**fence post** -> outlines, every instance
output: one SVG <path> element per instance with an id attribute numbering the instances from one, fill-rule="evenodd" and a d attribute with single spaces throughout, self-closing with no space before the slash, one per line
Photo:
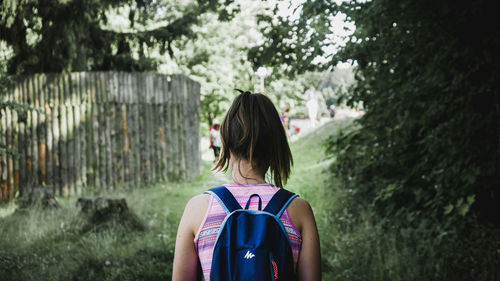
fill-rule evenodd
<path id="1" fill-rule="evenodd" d="M 199 172 L 201 157 L 199 153 L 199 84 L 181 75 L 168 76 L 150 73 L 98 72 L 81 72 L 65 74 L 38 74 L 22 77 L 7 98 L 35 107 L 44 112 L 30 111 L 23 115 L 9 109 L 2 110 L 0 121 L 0 141 L 19 153 L 19 159 L 0 151 L 0 203 L 12 198 L 18 189 L 21 194 L 25 186 L 40 184 L 49 184 L 62 195 L 81 193 L 83 187 L 113 188 L 117 186 L 149 183 L 153 181 L 191 178 Z"/>

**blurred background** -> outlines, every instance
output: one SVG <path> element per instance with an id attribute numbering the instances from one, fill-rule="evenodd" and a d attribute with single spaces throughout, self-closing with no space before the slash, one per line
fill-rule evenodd
<path id="1" fill-rule="evenodd" d="M 500 35 L 490 1 L 418 1 L 236 0 L 2 0 L 0 8 L 0 280 L 170 280 L 177 226 L 184 206 L 191 197 L 228 180 L 227 174 L 212 171 L 214 156 L 208 135 L 215 120 L 222 121 L 238 89 L 264 93 L 274 102 L 288 136 L 295 162 L 292 176 L 286 187 L 309 201 L 314 209 L 321 239 L 323 280 L 500 280 L 500 101 L 498 77 Z"/>

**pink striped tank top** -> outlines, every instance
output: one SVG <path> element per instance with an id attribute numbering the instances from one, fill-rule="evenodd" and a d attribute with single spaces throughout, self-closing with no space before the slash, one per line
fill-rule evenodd
<path id="1" fill-rule="evenodd" d="M 222 223 L 226 215 L 224 210 L 217 200 L 211 196 L 205 217 L 194 239 L 194 243 L 202 268 L 204 279 L 209 281 L 213 253 L 216 239 Z M 271 184 L 254 184 L 246 185 L 226 184 L 225 186 L 232 194 L 238 202 L 244 208 L 251 194 L 259 194 L 262 200 L 262 210 L 267 204 L 275 193 L 280 189 Z M 301 235 L 292 222 L 286 209 L 280 219 L 284 226 L 290 241 L 294 260 L 294 264 L 296 268 L 302 242 Z M 258 210 L 258 199 L 253 197 L 249 209 L 254 210 Z"/>

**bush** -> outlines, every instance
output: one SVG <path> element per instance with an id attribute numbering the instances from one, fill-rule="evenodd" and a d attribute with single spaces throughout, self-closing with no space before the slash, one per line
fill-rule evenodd
<path id="1" fill-rule="evenodd" d="M 392 189 L 394 193 L 405 186 L 380 187 L 380 181 L 360 182 L 360 174 L 366 177 L 368 169 L 373 179 L 385 173 L 384 167 L 373 164 L 367 156 L 376 148 L 365 145 L 371 140 L 356 121 L 338 134 L 331 136 L 327 142 L 327 153 L 336 157 L 330 168 L 332 185 L 324 198 L 334 198 L 334 202 L 329 210 L 329 220 L 326 224 L 333 227 L 321 245 L 333 251 L 334 255 L 328 255 L 326 265 L 328 279 L 344 280 L 496 280 L 500 275 L 500 262 L 498 249 L 500 245 L 500 230 L 494 225 L 486 223 L 474 213 L 470 212 L 465 216 L 432 216 L 432 210 L 415 208 L 414 202 L 405 201 L 401 196 L 397 201 L 394 197 L 384 198 L 386 189 Z M 427 204 L 433 204 L 431 197 Z"/>

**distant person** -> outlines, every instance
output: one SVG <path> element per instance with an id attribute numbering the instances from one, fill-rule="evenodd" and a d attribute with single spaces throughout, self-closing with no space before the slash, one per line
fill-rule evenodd
<path id="1" fill-rule="evenodd" d="M 235 214 L 249 216 L 269 216 L 276 205 L 282 206 L 276 220 L 270 220 L 271 224 L 281 224 L 277 231 L 286 239 L 268 241 L 266 247 L 273 247 L 285 240 L 287 246 L 280 252 L 266 252 L 261 248 L 254 248 L 248 245 L 244 248 L 237 248 L 238 252 L 229 259 L 224 259 L 228 263 L 222 273 L 239 275 L 244 271 L 246 280 L 321 280 L 321 264 L 319 238 L 313 212 L 306 200 L 302 199 L 283 189 L 290 174 L 293 161 L 285 132 L 278 113 L 270 99 L 263 95 L 240 91 L 241 93 L 234 100 L 222 123 L 221 131 L 223 146 L 221 156 L 214 169 L 225 171 L 231 169 L 232 181 L 205 194 L 195 196 L 187 203 L 178 228 L 173 266 L 173 281 L 196 280 L 199 263 L 205 280 L 240 280 L 236 278 L 219 277 L 220 268 L 218 249 L 222 249 L 222 254 L 233 249 L 241 241 L 237 237 L 244 236 L 249 232 L 259 231 L 260 226 L 250 228 L 242 227 L 226 228 L 227 219 L 235 219 Z M 275 254 L 279 256 L 288 253 L 287 260 L 291 265 L 283 269 L 283 264 L 275 261 Z M 252 239 L 266 240 L 268 232 L 266 234 L 251 236 Z M 254 276 L 256 272 L 272 275 L 269 279 Z M 283 199 L 283 194 L 291 195 L 288 200 L 270 200 L 274 198 Z M 268 172 L 274 184 L 268 183 L 265 178 Z M 225 242 L 226 247 L 220 248 L 219 239 Z M 224 191 L 224 196 L 219 196 L 220 191 Z M 232 271 L 234 267 L 242 270 Z M 246 204 L 247 210 L 241 209 Z M 235 237 L 228 242 L 228 237 Z M 259 211 L 270 209 L 269 212 Z M 228 200 L 233 204 L 226 204 Z M 263 223 L 262 228 L 268 225 Z"/>
<path id="2" fill-rule="evenodd" d="M 285 129 L 285 131 L 288 135 L 289 119 L 288 114 L 290 109 L 289 107 L 285 107 L 283 110 L 283 112 L 280 116 L 280 119 Z"/>
<path id="3" fill-rule="evenodd" d="M 308 110 L 308 115 L 311 122 L 311 127 L 316 127 L 317 123 L 317 119 L 318 111 L 319 107 L 318 100 L 316 93 L 314 89 L 310 88 L 306 92 L 307 99 L 306 106 Z"/>
<path id="4" fill-rule="evenodd" d="M 332 117 L 332 120 L 335 116 L 336 112 L 336 108 L 334 104 L 331 104 L 329 108 L 329 113 L 331 119 Z"/>
<path id="5" fill-rule="evenodd" d="M 213 124 L 213 128 L 210 131 L 210 140 L 211 146 L 214 152 L 214 161 L 216 164 L 219 160 L 219 157 L 222 145 L 221 137 L 220 132 L 220 125 L 219 120 L 215 119 Z"/>
<path id="6" fill-rule="evenodd" d="M 299 134 L 300 132 L 300 127 L 296 126 L 297 125 L 292 125 L 291 136 L 294 136 Z"/>
<path id="7" fill-rule="evenodd" d="M 216 119 L 215 118 L 212 122 L 212 124 L 209 129 L 209 138 L 210 144 L 209 148 L 211 149 L 213 148 L 213 144 L 212 140 L 210 136 L 211 131 L 214 129 L 215 124 L 219 124 L 220 122 Z"/>

